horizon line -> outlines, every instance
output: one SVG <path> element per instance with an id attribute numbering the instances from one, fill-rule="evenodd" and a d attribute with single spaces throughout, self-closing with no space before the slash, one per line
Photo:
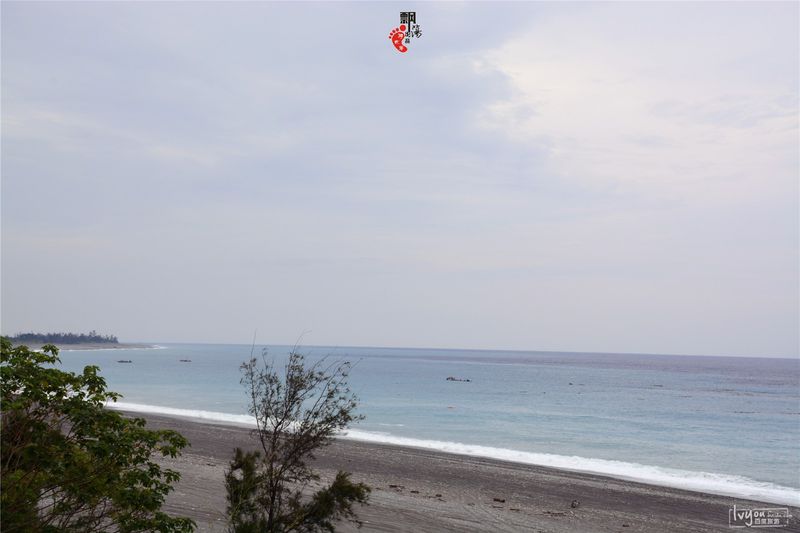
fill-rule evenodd
<path id="1" fill-rule="evenodd" d="M 274 343 L 255 343 L 256 346 L 268 347 L 272 346 L 289 347 L 293 346 L 315 348 L 346 348 L 369 349 L 410 350 L 466 351 L 481 352 L 539 353 L 601 355 L 631 355 L 654 356 L 697 357 L 768 359 L 779 359 L 800 360 L 800 353 L 793 355 L 760 355 L 730 354 L 667 353 L 624 351 L 591 351 L 569 350 L 519 349 L 450 347 L 412 346 L 391 346 L 344 344 L 302 344 L 296 343 L 292 344 Z M 252 346 L 253 343 L 219 342 L 157 341 L 130 341 L 130 343 L 151 344 L 191 344 Z M 128 342 L 120 342 L 121 345 Z"/>

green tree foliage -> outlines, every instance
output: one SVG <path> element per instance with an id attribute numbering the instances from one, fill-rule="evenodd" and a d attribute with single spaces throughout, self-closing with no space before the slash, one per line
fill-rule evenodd
<path id="1" fill-rule="evenodd" d="M 87 334 L 63 333 L 19 333 L 10 339 L 15 343 L 40 344 L 48 343 L 57 344 L 118 344 L 118 340 L 116 336 L 112 335 L 101 335 L 93 330 Z"/>
<path id="2" fill-rule="evenodd" d="M 354 503 L 366 504 L 370 490 L 364 483 L 353 483 L 348 473 L 340 471 L 329 485 L 309 494 L 309 485 L 321 479 L 308 464 L 314 459 L 315 451 L 331 443 L 335 433 L 362 417 L 353 414 L 358 400 L 350 390 L 347 380 L 351 365 L 347 362 L 327 365 L 323 362 L 307 366 L 302 355 L 294 350 L 282 370 L 262 358 L 263 366 L 254 358 L 242 365 L 242 381 L 249 398 L 249 410 L 257 422 L 256 434 L 262 450 L 258 452 L 245 452 L 238 448 L 226 474 L 226 483 L 231 533 L 298 532 L 334 532 L 337 520 L 350 520 L 360 525 L 353 508 Z"/>
<path id="3" fill-rule="evenodd" d="M 99 376 L 97 367 L 87 366 L 81 375 L 58 370 L 58 349 L 52 345 L 44 346 L 40 353 L 23 346 L 15 346 L 3 336 L 0 363 L 2 382 L 2 426 L 0 455 L 2 460 L 2 532 L 90 532 L 95 531 L 129 533 L 142 531 L 191 532 L 195 527 L 190 519 L 170 516 L 159 510 L 179 475 L 176 471 L 162 468 L 152 460 L 153 454 L 175 457 L 188 443 L 180 434 L 167 430 L 155 431 L 146 429 L 144 420 L 126 418 L 104 407 L 107 400 L 116 401 L 118 394 L 107 391 L 104 379 Z"/>

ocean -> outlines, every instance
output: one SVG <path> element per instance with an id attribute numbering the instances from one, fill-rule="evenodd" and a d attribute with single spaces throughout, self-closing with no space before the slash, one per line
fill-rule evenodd
<path id="1" fill-rule="evenodd" d="M 800 360 L 726 357 L 343 347 L 302 347 L 309 363 L 325 357 L 354 363 L 349 382 L 359 398 L 358 412 L 367 418 L 352 427 L 343 438 L 390 443 L 601 474 L 653 484 L 800 507 Z M 123 395 L 117 406 L 130 411 L 168 414 L 236 424 L 250 424 L 239 365 L 250 357 L 250 345 L 167 344 L 154 349 L 61 351 L 63 369 L 78 372 L 86 365 L 98 365 L 110 389 Z M 292 347 L 268 346 L 268 357 L 280 363 Z M 450 376 L 470 381 L 447 381 Z"/>

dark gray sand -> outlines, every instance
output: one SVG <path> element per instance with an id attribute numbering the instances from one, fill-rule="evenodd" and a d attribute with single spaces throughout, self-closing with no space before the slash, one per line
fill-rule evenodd
<path id="1" fill-rule="evenodd" d="M 373 489 L 369 505 L 360 508 L 359 515 L 364 523 L 362 531 L 452 532 L 497 531 L 518 532 L 708 532 L 737 531 L 728 527 L 728 510 L 735 503 L 740 507 L 782 507 L 733 498 L 659 487 L 593 475 L 403 447 L 339 440 L 319 454 L 316 465 L 324 479 L 330 479 L 338 468 L 352 472 L 354 480 L 366 483 Z M 145 415 L 149 427 L 175 429 L 188 438 L 192 445 L 179 459 L 164 461 L 168 466 L 181 472 L 182 479 L 168 499 L 167 512 L 191 517 L 197 522 L 199 531 L 225 531 L 224 511 L 225 507 L 224 472 L 235 446 L 256 449 L 256 444 L 248 429 L 149 415 Z M 800 532 L 800 509 L 790 508 L 792 517 L 789 527 L 769 530 Z M 343 531 L 357 531 L 353 525 L 344 522 L 339 529 Z M 574 500 L 581 502 L 576 508 L 571 507 Z"/>

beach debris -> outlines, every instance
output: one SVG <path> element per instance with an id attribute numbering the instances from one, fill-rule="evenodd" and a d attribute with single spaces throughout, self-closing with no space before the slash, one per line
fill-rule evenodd
<path id="1" fill-rule="evenodd" d="M 445 381 L 462 382 L 471 382 L 471 380 L 467 378 L 459 378 L 452 376 L 448 376 Z"/>
<path id="2" fill-rule="evenodd" d="M 622 524 L 622 527 L 629 527 L 629 525 L 627 524 Z"/>
<path id="3" fill-rule="evenodd" d="M 440 498 L 442 497 L 442 494 L 438 494 L 438 493 L 433 497 Z"/>
<path id="4" fill-rule="evenodd" d="M 510 512 L 511 511 L 519 512 L 521 510 L 518 508 L 509 508 Z"/>
<path id="5" fill-rule="evenodd" d="M 401 485 L 395 484 L 388 484 L 389 488 L 397 489 L 399 490 L 403 490 L 405 487 Z"/>
<path id="6" fill-rule="evenodd" d="M 578 500 L 573 500 L 571 503 L 571 508 L 578 508 L 580 505 L 580 501 Z"/>
<path id="7" fill-rule="evenodd" d="M 132 360 L 119 360 L 116 362 L 121 363 L 132 363 Z"/>
<path id="8" fill-rule="evenodd" d="M 507 500 L 500 498 L 496 498 L 496 496 L 493 500 L 494 502 L 505 503 L 506 501 Z"/>
<path id="9" fill-rule="evenodd" d="M 419 491 L 417 490 L 411 490 L 410 493 L 415 494 L 419 494 Z"/>
<path id="10" fill-rule="evenodd" d="M 193 362 L 189 359 L 181 359 L 178 361 L 183 362 Z"/>

